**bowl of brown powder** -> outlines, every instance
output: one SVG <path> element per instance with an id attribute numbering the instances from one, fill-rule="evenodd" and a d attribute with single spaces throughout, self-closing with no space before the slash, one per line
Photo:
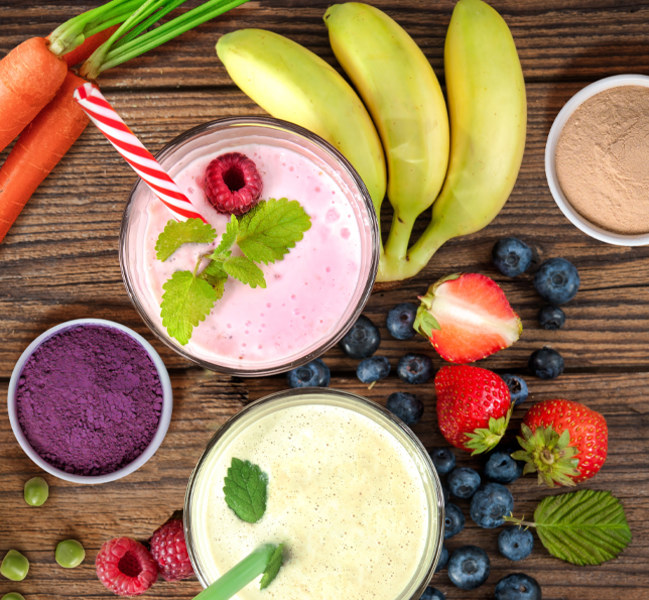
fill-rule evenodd
<path id="1" fill-rule="evenodd" d="M 555 119 L 549 133 L 545 151 L 545 167 L 547 179 L 553 198 L 564 215 L 584 233 L 601 241 L 616 245 L 633 246 L 649 244 L 649 75 L 625 74 L 604 78 L 588 85 L 568 100 Z"/>

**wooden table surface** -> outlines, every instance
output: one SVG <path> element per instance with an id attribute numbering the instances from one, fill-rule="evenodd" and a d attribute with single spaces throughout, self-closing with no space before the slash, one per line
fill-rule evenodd
<path id="1" fill-rule="evenodd" d="M 480 530 L 467 519 L 467 529 L 447 543 L 450 550 L 466 543 L 478 543 L 490 553 L 493 568 L 486 584 L 473 592 L 454 589 L 443 571 L 433 581 L 451 599 L 492 599 L 495 582 L 509 572 L 524 571 L 539 580 L 546 600 L 608 600 L 649 598 L 649 477 L 647 473 L 649 414 L 649 248 L 612 247 L 586 237 L 564 218 L 552 200 L 544 177 L 543 158 L 545 140 L 555 114 L 578 89 L 601 77 L 630 72 L 649 73 L 649 3 L 632 0 L 494 0 L 492 5 L 506 18 L 516 40 L 526 80 L 529 110 L 527 145 L 521 172 L 510 199 L 498 217 L 485 230 L 442 246 L 425 270 L 396 289 L 374 292 L 364 313 L 380 325 L 383 338 L 380 352 L 389 356 L 393 365 L 407 350 L 429 354 L 438 368 L 443 363 L 423 338 L 401 343 L 390 338 L 385 327 L 386 310 L 398 302 L 415 300 L 435 279 L 455 271 L 480 271 L 500 282 L 525 327 L 517 344 L 479 363 L 483 367 L 526 375 L 532 402 L 558 396 L 582 401 L 606 416 L 610 430 L 609 458 L 600 473 L 581 487 L 609 490 L 622 500 L 634 538 L 619 558 L 597 567 L 575 567 L 549 556 L 537 539 L 532 557 L 516 564 L 498 555 L 495 530 Z M 30 557 L 31 571 L 20 584 L 0 579 L 0 594 L 18 590 L 29 600 L 112 597 L 96 578 L 93 561 L 103 541 L 124 534 L 144 541 L 182 503 L 188 476 L 213 432 L 247 402 L 287 386 L 284 376 L 244 379 L 208 372 L 175 355 L 150 334 L 129 301 L 121 280 L 117 249 L 121 216 L 135 176 L 94 126 L 90 126 L 31 200 L 0 248 L 0 394 L 4 396 L 15 361 L 34 337 L 59 322 L 84 316 L 112 319 L 135 329 L 153 343 L 169 368 L 174 390 L 174 414 L 168 434 L 157 454 L 141 470 L 118 482 L 96 486 L 73 485 L 47 476 L 52 491 L 47 504 L 36 510 L 22 501 L 23 482 L 40 471 L 20 449 L 11 431 L 4 402 L 0 407 L 0 555 L 14 547 Z M 100 78 L 101 89 L 148 148 L 155 152 L 170 139 L 190 127 L 218 117 L 262 114 L 261 110 L 233 85 L 213 49 L 220 34 L 242 27 L 264 27 L 288 35 L 335 64 L 321 17 L 329 3 L 323 0 L 253 1 Z M 513 234 L 538 247 L 541 257 L 565 256 L 578 267 L 581 277 L 580 293 L 565 308 L 567 319 L 563 330 L 541 330 L 535 317 L 541 304 L 528 274 L 510 281 L 492 267 L 489 253 L 496 239 Z M 44 35 L 66 19 L 97 3 L 47 0 L 0 0 L 0 55 L 31 35 Z M 442 48 L 453 0 L 373 0 L 374 4 L 398 20 L 421 46 L 443 83 Z M 360 393 L 380 403 L 397 388 L 416 392 L 425 403 L 424 417 L 413 429 L 428 448 L 445 443 L 437 428 L 432 384 L 408 387 L 393 376 L 369 389 L 355 379 L 355 363 L 335 347 L 324 356 L 332 371 L 331 386 Z M 530 352 L 549 344 L 563 355 L 567 369 L 555 380 L 543 381 L 525 374 Z M 529 516 L 548 491 L 528 477 L 512 484 L 516 514 Z M 87 559 L 78 569 L 64 570 L 54 562 L 53 551 L 58 540 L 71 537 L 81 540 L 87 551 Z M 192 598 L 201 588 L 195 579 L 177 583 L 158 582 L 144 597 L 174 600 Z M 480 461 L 462 455 L 459 464 L 478 466 Z M 525 408 L 515 410 L 513 424 L 518 425 Z"/>

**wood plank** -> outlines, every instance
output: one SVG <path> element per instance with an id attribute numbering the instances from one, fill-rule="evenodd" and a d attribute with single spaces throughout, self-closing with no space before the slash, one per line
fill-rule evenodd
<path id="1" fill-rule="evenodd" d="M 172 425 L 158 453 L 136 473 L 117 482 L 94 486 L 72 485 L 47 476 L 52 489 L 49 501 L 41 508 L 28 507 L 21 498 L 23 481 L 39 472 L 18 447 L 10 430 L 4 404 L 0 410 L 0 551 L 12 546 L 24 552 L 32 563 L 28 579 L 18 585 L 0 581 L 0 591 L 19 590 L 29 598 L 59 599 L 77 597 L 95 599 L 108 597 L 94 575 L 93 561 L 103 540 L 126 534 L 144 541 L 176 508 L 181 508 L 186 484 L 193 467 L 213 432 L 247 402 L 285 388 L 283 377 L 233 381 L 205 371 L 189 370 L 172 373 L 175 399 Z M 645 541 L 649 531 L 646 515 L 649 508 L 649 477 L 636 465 L 644 463 L 648 447 L 644 432 L 649 424 L 649 401 L 645 392 L 649 383 L 649 373 L 565 375 L 552 382 L 530 381 L 531 402 L 562 395 L 578 399 L 606 415 L 610 432 L 609 458 L 598 475 L 581 487 L 609 490 L 622 500 L 634 539 L 618 559 L 597 567 L 578 568 L 550 557 L 536 538 L 532 556 L 517 564 L 500 557 L 496 545 L 497 530 L 481 530 L 469 520 L 467 501 L 456 501 L 468 517 L 466 529 L 447 543 L 449 550 L 471 542 L 487 550 L 493 563 L 488 583 L 468 593 L 452 587 L 443 571 L 433 581 L 450 598 L 465 600 L 490 599 L 496 580 L 510 572 L 523 570 L 539 580 L 545 600 L 617 600 L 625 589 L 641 598 L 641 590 L 649 591 L 647 573 L 649 549 Z M 419 396 L 425 404 L 424 417 L 413 429 L 427 448 L 446 444 L 437 429 L 432 385 L 405 386 Z M 561 491 L 538 487 L 531 476 L 511 484 L 516 516 L 530 516 L 541 498 Z M 361 394 L 383 405 L 388 394 L 404 387 L 393 375 L 368 390 L 351 377 L 334 375 L 330 386 Z M 80 568 L 63 572 L 53 561 L 53 550 L 58 540 L 74 536 L 84 543 L 88 557 Z M 189 599 L 201 589 L 195 580 L 172 584 L 159 581 L 147 596 L 152 598 Z M 458 464 L 481 468 L 482 460 L 458 452 Z M 515 410 L 509 437 L 517 428 L 525 410 L 525 404 Z M 6 383 L 0 384 L 0 394 L 6 394 Z"/>

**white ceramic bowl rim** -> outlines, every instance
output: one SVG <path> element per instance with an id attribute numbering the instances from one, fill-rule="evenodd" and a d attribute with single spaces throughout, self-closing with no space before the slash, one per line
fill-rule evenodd
<path id="1" fill-rule="evenodd" d="M 547 181 L 552 195 L 559 208 L 569 221 L 584 233 L 598 240 L 611 244 L 625 246 L 637 246 L 649 244 L 649 233 L 624 235 L 606 230 L 594 224 L 586 219 L 573 208 L 565 196 L 558 182 L 554 158 L 559 137 L 563 128 L 568 120 L 579 106 L 588 99 L 601 92 L 615 87 L 632 85 L 649 87 L 649 76 L 640 74 L 622 74 L 604 78 L 596 81 L 583 88 L 569 99 L 557 115 L 550 129 L 545 149 L 545 169 Z"/>
<path id="2" fill-rule="evenodd" d="M 45 471 L 61 479 L 76 483 L 97 484 L 117 480 L 135 471 L 147 462 L 155 453 L 161 444 L 167 432 L 171 419 L 173 399 L 170 379 L 163 361 L 150 343 L 136 332 L 121 324 L 113 321 L 95 318 L 81 318 L 61 323 L 47 330 L 34 339 L 23 352 L 14 366 L 8 388 L 7 407 L 12 430 L 22 449 L 32 461 Z M 111 473 L 85 476 L 66 472 L 53 466 L 36 453 L 27 440 L 18 421 L 16 409 L 16 390 L 24 365 L 34 352 L 43 342 L 62 331 L 78 326 L 93 325 L 116 329 L 128 335 L 142 347 L 153 361 L 161 383 L 163 395 L 161 412 L 157 430 L 147 448 L 132 462 Z"/>

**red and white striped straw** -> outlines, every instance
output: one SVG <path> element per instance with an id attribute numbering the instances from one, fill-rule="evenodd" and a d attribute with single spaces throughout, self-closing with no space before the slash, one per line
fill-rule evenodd
<path id="1" fill-rule="evenodd" d="M 193 218 L 205 219 L 195 210 L 190 201 L 180 190 L 174 181 L 133 133 L 101 93 L 95 84 L 86 83 L 75 90 L 74 97 L 88 116 L 157 197 L 177 216 L 184 219 Z"/>

